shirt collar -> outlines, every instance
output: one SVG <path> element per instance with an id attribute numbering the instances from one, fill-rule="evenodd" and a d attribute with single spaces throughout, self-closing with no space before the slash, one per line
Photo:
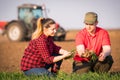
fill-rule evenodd
<path id="1" fill-rule="evenodd" d="M 39 36 L 45 39 L 49 38 L 47 37 L 44 33 Z"/>
<path id="2" fill-rule="evenodd" d="M 95 35 L 93 36 L 91 36 L 87 30 L 86 29 L 85 27 L 86 32 L 87 36 L 91 37 L 95 37 L 97 34 L 98 28 L 96 27 Z"/>

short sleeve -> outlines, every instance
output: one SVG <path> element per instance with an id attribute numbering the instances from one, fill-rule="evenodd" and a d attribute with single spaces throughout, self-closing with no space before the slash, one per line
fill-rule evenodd
<path id="1" fill-rule="evenodd" d="M 83 44 L 84 44 L 84 34 L 83 36 L 82 32 L 78 32 L 80 33 L 77 33 L 75 40 L 76 47 L 77 46 Z"/>
<path id="2" fill-rule="evenodd" d="M 102 45 L 111 45 L 110 40 L 110 39 L 109 35 L 107 31 L 105 31 L 103 35 Z"/>

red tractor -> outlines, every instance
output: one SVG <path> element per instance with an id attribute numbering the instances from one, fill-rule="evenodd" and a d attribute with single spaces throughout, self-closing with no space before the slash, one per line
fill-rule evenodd
<path id="1" fill-rule="evenodd" d="M 13 20 L 9 22 L 3 22 L 5 21 L 0 22 L 0 33 L 3 34 L 7 34 L 8 39 L 11 41 L 17 41 L 30 40 L 31 38 L 32 33 L 35 31 L 36 27 L 36 22 L 39 17 L 44 17 L 45 11 L 44 12 L 45 8 L 44 7 L 34 4 L 24 4 L 20 6 L 18 6 L 18 20 Z M 66 32 L 58 23 L 57 28 L 58 26 L 57 31 L 54 37 L 52 38 L 57 41 L 61 41 L 65 40 L 66 34 Z"/>

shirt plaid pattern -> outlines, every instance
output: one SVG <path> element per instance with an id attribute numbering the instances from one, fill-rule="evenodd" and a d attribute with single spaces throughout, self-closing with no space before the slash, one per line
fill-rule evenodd
<path id="1" fill-rule="evenodd" d="M 21 61 L 21 70 L 26 71 L 24 70 L 28 70 L 32 68 L 36 68 L 45 67 L 45 64 L 49 64 L 53 63 L 53 60 L 54 56 L 50 56 L 54 53 L 59 53 L 59 51 L 61 47 L 55 45 L 51 37 L 47 37 L 43 34 L 38 38 L 30 41 L 30 42 L 27 48 L 25 49 L 24 54 Z"/>

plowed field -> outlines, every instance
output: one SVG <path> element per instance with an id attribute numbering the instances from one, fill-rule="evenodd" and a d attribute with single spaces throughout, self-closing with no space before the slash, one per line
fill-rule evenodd
<path id="1" fill-rule="evenodd" d="M 8 37 L 4 36 L 0 35 L 0 72 L 2 71 L 7 72 L 20 71 L 20 61 L 24 51 L 25 47 L 28 45 L 29 41 L 19 42 L 11 42 L 6 38 Z M 110 37 L 111 41 L 112 50 L 112 54 L 114 61 L 114 63 L 110 71 L 120 71 L 120 30 L 109 30 Z M 61 42 L 55 41 L 56 44 L 63 47 L 63 49 L 69 50 L 69 51 L 75 48 L 75 46 L 74 41 L 76 33 L 80 30 L 71 30 L 67 32 L 66 40 Z M 61 65 L 61 70 L 67 73 L 71 73 L 72 69 L 72 61 L 74 60 L 70 59 L 67 59 L 69 60 L 64 60 L 62 66 Z"/>

